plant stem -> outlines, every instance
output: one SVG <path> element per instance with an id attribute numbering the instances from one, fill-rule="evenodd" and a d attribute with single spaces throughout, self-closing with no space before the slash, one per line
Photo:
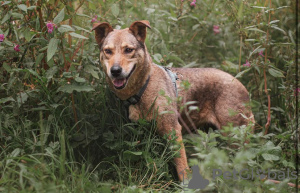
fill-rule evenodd
<path id="1" fill-rule="evenodd" d="M 242 34 L 240 34 L 240 48 L 239 61 L 239 73 L 240 71 L 241 66 L 241 62 L 242 48 L 242 40 L 243 42 Z"/>
<path id="2" fill-rule="evenodd" d="M 268 133 L 268 129 L 270 125 L 271 120 L 271 116 L 270 112 L 271 104 L 270 96 L 268 92 L 267 83 L 266 71 L 266 67 L 264 67 L 264 82 L 265 92 L 267 96 L 268 100 L 268 110 L 267 123 L 265 125 L 265 130 L 264 134 L 266 135 Z M 267 49 L 269 37 L 269 28 L 268 26 L 267 33 L 266 41 L 265 58 L 265 65 L 267 62 Z M 269 17 L 268 24 L 270 24 L 271 16 L 271 11 L 269 11 Z M 271 0 L 269 2 L 269 9 L 271 9 Z"/>
<path id="3" fill-rule="evenodd" d="M 43 15 L 41 9 L 42 4 L 41 0 L 38 0 L 36 6 L 38 7 L 36 8 L 39 16 L 39 20 L 41 29 L 43 32 L 45 30 L 44 27 Z"/>

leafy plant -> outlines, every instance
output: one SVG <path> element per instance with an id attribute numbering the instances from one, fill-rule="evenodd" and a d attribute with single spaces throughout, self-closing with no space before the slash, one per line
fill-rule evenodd
<path id="1" fill-rule="evenodd" d="M 171 160 L 178 154 L 174 135 L 168 140 L 155 134 L 156 126 L 154 122 L 149 123 L 142 119 L 137 123 L 131 123 L 121 102 L 108 89 L 99 62 L 99 50 L 91 31 L 93 23 L 107 21 L 116 29 L 128 27 L 134 20 L 148 19 L 152 27 L 148 32 L 146 45 L 155 63 L 171 67 L 213 67 L 225 70 L 238 78 L 250 92 L 252 109 L 255 115 L 256 125 L 254 134 L 247 128 L 236 128 L 229 126 L 222 130 L 228 134 L 223 136 L 221 131 L 200 132 L 197 136 L 185 136 L 187 149 L 191 152 L 190 165 L 199 164 L 201 173 L 210 181 L 207 191 L 232 192 L 289 192 L 294 190 L 286 183 L 296 183 L 291 180 L 278 180 L 282 184 L 276 184 L 258 179 L 248 180 L 228 181 L 222 177 L 212 179 L 211 169 L 233 170 L 247 167 L 264 170 L 270 168 L 275 171 L 295 170 L 294 156 L 295 124 L 294 113 L 296 109 L 295 99 L 299 92 L 299 85 L 294 86 L 293 78 L 296 72 L 294 63 L 295 45 L 294 9 L 295 3 L 291 1 L 254 0 L 250 1 L 233 0 L 199 1 L 180 0 L 172 1 L 138 1 L 134 0 L 124 1 L 46 1 L 42 0 L 32 1 L 23 0 L 19 1 L 1 1 L 0 6 L 0 117 L 0 190 L 4 192 L 153 192 L 181 192 L 183 185 L 176 180 L 176 173 Z M 192 111 L 196 108 L 184 108 L 193 103 L 189 103 L 180 110 Z M 187 81 L 183 87 L 188 88 Z"/>

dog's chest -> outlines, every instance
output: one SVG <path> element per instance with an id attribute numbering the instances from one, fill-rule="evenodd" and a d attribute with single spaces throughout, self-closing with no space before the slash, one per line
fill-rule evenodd
<path id="1" fill-rule="evenodd" d="M 153 118 L 153 113 L 148 111 L 150 107 L 144 105 L 140 103 L 135 105 L 130 105 L 129 108 L 129 118 L 130 120 L 135 122 L 139 120 L 140 119 L 146 119 L 147 121 L 151 121 Z"/>
<path id="2" fill-rule="evenodd" d="M 140 117 L 141 113 L 140 109 L 138 105 L 130 105 L 129 108 L 129 119 L 132 121 L 137 121 Z"/>

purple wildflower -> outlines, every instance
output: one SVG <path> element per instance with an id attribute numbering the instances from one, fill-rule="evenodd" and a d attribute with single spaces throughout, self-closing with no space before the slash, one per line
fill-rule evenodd
<path id="1" fill-rule="evenodd" d="M 5 37 L 4 34 L 0 34 L 0 42 L 3 42 Z"/>
<path id="2" fill-rule="evenodd" d="M 92 19 L 91 21 L 92 23 L 97 21 L 97 17 L 99 16 L 95 15 Z"/>
<path id="3" fill-rule="evenodd" d="M 263 52 L 264 51 L 261 51 L 257 54 L 260 56 L 264 57 Z"/>
<path id="4" fill-rule="evenodd" d="M 46 25 L 48 30 L 48 33 L 52 33 L 53 31 L 53 27 L 56 25 L 54 23 L 50 22 L 49 21 Z"/>
<path id="5" fill-rule="evenodd" d="M 251 65 L 247 59 L 245 64 L 243 64 L 243 66 L 248 67 L 252 66 Z"/>
<path id="6" fill-rule="evenodd" d="M 191 7 L 195 7 L 196 5 L 196 0 L 193 0 L 190 4 Z"/>
<path id="7" fill-rule="evenodd" d="M 214 25 L 213 28 L 213 30 L 215 35 L 219 33 L 220 33 L 220 27 L 218 25 Z"/>
<path id="8" fill-rule="evenodd" d="M 16 52 L 20 52 L 20 48 L 19 50 L 20 45 L 16 44 L 14 47 L 14 49 Z"/>

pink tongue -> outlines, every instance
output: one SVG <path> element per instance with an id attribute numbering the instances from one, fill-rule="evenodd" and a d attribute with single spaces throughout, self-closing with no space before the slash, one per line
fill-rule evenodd
<path id="1" fill-rule="evenodd" d="M 125 78 L 121 79 L 117 79 L 113 80 L 113 82 L 114 86 L 119 87 L 123 86 L 125 84 L 126 80 Z"/>

